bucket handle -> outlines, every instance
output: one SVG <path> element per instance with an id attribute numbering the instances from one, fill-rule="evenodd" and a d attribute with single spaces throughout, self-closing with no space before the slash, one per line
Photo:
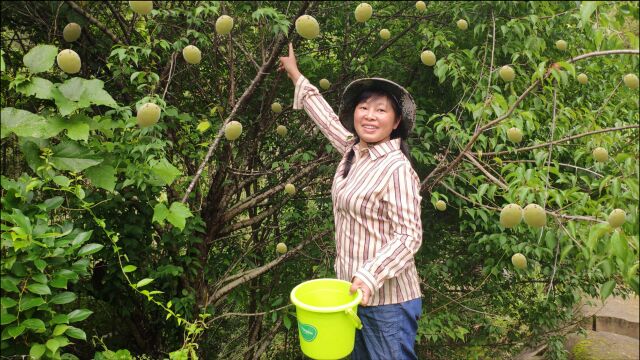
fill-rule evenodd
<path id="1" fill-rule="evenodd" d="M 357 315 L 353 310 L 354 309 L 348 308 L 350 309 L 346 309 L 345 312 L 349 318 L 350 318 L 354 325 L 357 329 L 362 329 L 362 323 L 360 319 Z"/>

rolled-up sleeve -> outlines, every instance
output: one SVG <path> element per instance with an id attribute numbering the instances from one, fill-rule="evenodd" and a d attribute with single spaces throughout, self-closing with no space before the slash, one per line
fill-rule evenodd
<path id="1" fill-rule="evenodd" d="M 306 112 L 317 125 L 321 131 L 335 148 L 343 155 L 352 144 L 353 134 L 343 127 L 338 117 L 333 110 L 320 93 L 317 88 L 310 83 L 304 76 L 300 76 L 295 87 L 293 109 L 304 109 Z"/>
<path id="2" fill-rule="evenodd" d="M 420 203 L 421 199 L 419 191 L 419 179 L 408 162 L 397 169 L 392 173 L 387 190 L 384 194 L 382 200 L 386 203 L 388 219 L 391 225 L 393 238 L 378 250 L 373 258 L 368 259 L 362 267 L 354 275 L 361 279 L 373 292 L 382 287 L 385 280 L 394 277 L 403 271 L 414 262 L 414 256 L 422 244 L 422 229 Z"/>

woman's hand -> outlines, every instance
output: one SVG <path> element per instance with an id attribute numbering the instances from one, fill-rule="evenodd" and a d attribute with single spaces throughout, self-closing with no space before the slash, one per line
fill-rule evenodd
<path id="1" fill-rule="evenodd" d="M 277 71 L 286 71 L 288 77 L 292 80 L 295 85 L 299 77 L 302 75 L 298 69 L 294 51 L 292 43 L 289 43 L 289 55 L 285 57 L 280 57 L 280 64 Z"/>
<path id="2" fill-rule="evenodd" d="M 371 291 L 367 285 L 361 280 L 357 277 L 354 276 L 352 280 L 352 284 L 350 288 L 350 292 L 351 294 L 356 293 L 357 289 L 361 289 L 363 294 L 363 296 L 361 300 L 360 305 L 364 306 L 368 306 L 367 305 L 371 296 Z"/>

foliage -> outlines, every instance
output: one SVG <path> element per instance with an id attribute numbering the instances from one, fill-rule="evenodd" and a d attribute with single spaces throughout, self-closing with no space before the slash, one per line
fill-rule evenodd
<path id="1" fill-rule="evenodd" d="M 155 2 L 151 15 L 136 16 L 125 2 L 2 2 L 2 294 L 2 352 L 48 358 L 300 358 L 294 312 L 287 295 L 296 284 L 312 278 L 333 276 L 331 181 L 339 157 L 304 113 L 291 110 L 292 87 L 288 78 L 275 72 L 278 56 L 286 52 L 286 39 L 293 41 L 301 71 L 315 84 L 325 77 L 332 85 L 323 94 L 337 111 L 342 91 L 351 80 L 366 76 L 386 77 L 403 85 L 413 94 L 419 110 L 410 143 L 413 164 L 422 180 L 424 242 L 416 258 L 425 298 L 417 345 L 421 358 L 508 358 L 532 343 L 547 342 L 549 358 L 566 358 L 562 336 L 581 320 L 573 311 L 587 296 L 601 297 L 638 293 L 638 94 L 622 84 L 622 75 L 638 72 L 638 4 L 630 2 L 429 2 L 425 12 L 418 12 L 412 2 L 371 2 L 374 16 L 363 24 L 354 20 L 355 2 Z M 539 230 L 523 224 L 509 230 L 499 226 L 499 210 L 508 203 L 540 205 L 548 211 L 547 225 Z M 55 63 L 57 52 L 70 47 L 82 57 L 82 71 L 72 77 L 62 72 Z M 307 13 L 319 21 L 321 34 L 313 40 L 300 39 L 292 28 L 296 18 Z M 138 108 L 149 101 L 162 108 L 159 124 L 139 129 L 134 118 Z M 72 20 L 83 27 L 81 38 L 72 44 L 62 41 L 62 28 Z M 235 19 L 231 35 L 214 34 L 215 19 L 224 13 Z M 202 63 L 190 66 L 181 56 L 183 47 L 192 44 L 202 50 Z M 238 120 L 245 130 L 234 143 L 223 139 L 224 124 Z M 626 222 L 617 230 L 605 223 L 614 208 L 626 210 Z M 505 64 L 515 69 L 515 81 L 503 83 L 497 71 Z M 606 163 L 594 163 L 592 149 L 606 147 L 611 158 Z M 509 260 L 518 251 L 527 257 L 528 269 L 515 269 Z M 421 64 L 420 53 L 431 49 L 437 57 L 433 68 Z M 508 128 L 521 128 L 524 138 L 518 145 L 507 140 Z M 574 79 L 579 72 L 589 75 L 585 86 Z M 275 251 L 280 241 L 290 249 L 284 256 Z M 448 204 L 445 212 L 433 208 L 440 198 Z M 383 27 L 393 35 L 387 41 L 377 35 Z M 569 48 L 562 52 L 553 45 L 562 38 Z M 277 125 L 287 125 L 287 136 L 277 136 Z M 467 31 L 456 28 L 459 18 L 469 22 Z M 276 115 L 269 107 L 277 101 L 284 109 Z M 290 182 L 298 191 L 290 196 L 283 189 Z"/>

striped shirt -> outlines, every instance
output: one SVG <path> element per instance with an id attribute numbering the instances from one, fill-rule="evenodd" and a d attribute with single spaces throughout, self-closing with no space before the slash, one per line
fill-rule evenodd
<path id="1" fill-rule="evenodd" d="M 343 127 L 338 117 L 316 88 L 304 76 L 300 76 L 295 88 L 293 109 L 304 109 L 331 143 L 343 156 L 335 174 L 332 186 L 332 197 L 335 226 L 336 256 L 334 267 L 337 278 L 351 282 L 355 275 L 373 291 L 368 305 L 383 305 L 403 302 L 421 297 L 419 277 L 415 266 L 414 257 L 422 242 L 422 227 L 420 213 L 419 179 L 408 160 L 400 150 L 400 138 L 369 146 L 363 142 L 356 144 L 352 134 Z M 347 178 L 342 177 L 346 156 L 351 147 L 356 152 Z"/>

